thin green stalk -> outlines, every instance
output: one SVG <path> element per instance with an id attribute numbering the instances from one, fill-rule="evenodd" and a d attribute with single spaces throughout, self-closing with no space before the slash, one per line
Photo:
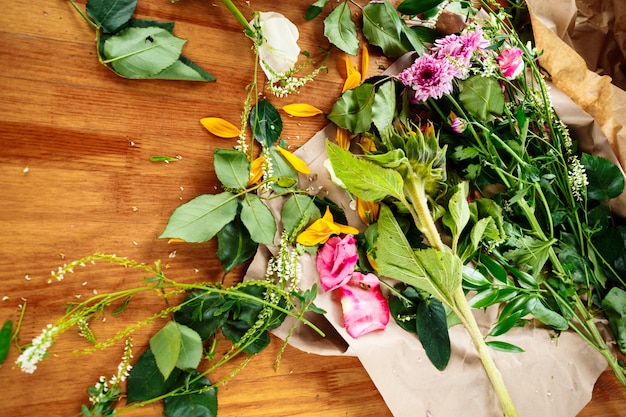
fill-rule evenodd
<path id="1" fill-rule="evenodd" d="M 234 4 L 231 0 L 222 0 L 222 2 L 233 15 L 240 23 L 243 27 L 246 32 L 254 33 L 254 29 L 250 25 L 245 17 L 241 12 Z"/>

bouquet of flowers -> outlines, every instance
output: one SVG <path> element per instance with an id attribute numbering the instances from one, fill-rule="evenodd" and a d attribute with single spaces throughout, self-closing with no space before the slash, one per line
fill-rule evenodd
<path id="1" fill-rule="evenodd" d="M 298 29 L 278 12 L 254 13 L 250 22 L 230 0 L 222 0 L 251 38 L 258 64 L 237 126 L 221 118 L 207 117 L 200 122 L 213 134 L 236 141 L 229 149 L 214 150 L 214 170 L 224 189 L 220 193 L 201 195 L 175 209 L 160 237 L 189 243 L 218 238 L 218 256 L 226 272 L 248 261 L 255 253 L 272 248 L 264 260 L 264 276 L 227 287 L 220 283 L 181 284 L 168 279 L 158 263 L 151 267 L 112 255 L 96 254 L 66 265 L 53 274 L 56 279 L 90 262 L 102 260 L 142 270 L 150 275 L 143 287 L 100 295 L 72 306 L 61 320 L 48 328 L 23 351 L 17 364 L 32 373 L 57 335 L 76 325 L 99 349 L 127 336 L 140 325 L 165 317 L 171 318 L 132 367 L 129 338 L 119 371 L 110 381 L 102 380 L 89 389 L 91 405 L 83 407 L 83 415 L 114 415 L 117 402 L 125 395 L 131 408 L 165 398 L 166 415 L 189 412 L 190 407 L 200 407 L 209 415 L 217 414 L 216 386 L 206 376 L 241 353 L 256 354 L 269 345 L 269 332 L 281 326 L 289 316 L 319 332 L 308 315 L 326 313 L 314 303 L 318 294 L 337 293 L 345 329 L 350 338 L 381 337 L 391 319 L 405 331 L 416 334 L 434 368 L 445 370 L 452 352 L 449 328 L 460 323 L 470 336 L 505 416 L 517 416 L 516 408 L 488 348 L 517 353 L 523 349 L 499 337 L 534 320 L 557 332 L 572 330 L 606 359 L 620 381 L 626 387 L 626 372 L 593 321 L 602 312 L 607 318 L 621 352 L 626 351 L 625 230 L 621 219 L 611 211 L 611 201 L 624 192 L 624 177 L 620 168 L 602 157 L 578 153 L 577 143 L 553 108 L 546 76 L 538 63 L 541 53 L 520 33 L 525 9 L 516 4 L 504 9 L 495 4 L 458 1 L 403 1 L 396 7 L 386 1 L 359 6 L 364 38 L 403 67 L 366 79 L 346 57 L 346 88 L 326 117 L 336 126 L 334 141 L 327 140 L 325 172 L 314 171 L 281 137 L 281 113 L 258 90 L 256 72 L 259 67 L 269 80 L 269 90 L 279 97 L 295 91 L 322 71 L 327 50 L 298 67 Z M 123 312 L 135 292 L 152 291 L 167 300 L 177 296 L 180 302 L 100 343 L 90 331 L 88 322 L 112 306 Z M 337 4 L 323 21 L 328 42 L 350 55 L 362 53 L 362 73 L 368 67 L 367 48 L 361 48 L 349 1 Z M 170 41 L 160 43 L 155 33 L 169 38 L 164 28 L 136 34 L 151 44 L 134 50 L 124 45 L 113 59 L 102 42 L 102 62 L 118 72 L 159 56 L 156 52 Z M 118 14 L 130 19 L 127 8 L 109 9 L 93 0 L 90 8 L 99 32 Z M 171 57 L 179 75 L 193 69 L 193 79 L 210 81 L 210 75 L 180 56 L 179 48 Z M 496 322 L 484 337 L 471 309 L 498 308 Z M 310 117 L 323 112 L 302 102 L 282 109 L 293 117 Z M 316 176 L 329 176 L 335 184 L 334 199 L 310 184 Z M 320 282 L 304 287 L 301 280 L 313 260 Z M 223 335 L 233 346 L 221 359 L 216 356 L 215 343 Z M 307 9 L 307 18 L 313 19 L 327 7 L 328 0 L 318 0 Z M 144 24 L 115 23 L 116 42 L 125 43 L 124 31 Z M 445 33 L 437 25 L 445 16 L 456 24 L 452 33 Z M 203 348 L 208 345 L 208 365 L 200 370 Z M 295 75 L 312 63 L 318 66 L 305 76 Z M 286 328 L 285 341 L 294 332 L 295 324 Z M 126 394 L 119 385 L 128 377 Z"/>

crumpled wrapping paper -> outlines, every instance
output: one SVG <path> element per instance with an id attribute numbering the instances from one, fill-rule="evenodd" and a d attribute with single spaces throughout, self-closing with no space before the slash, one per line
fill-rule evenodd
<path id="1" fill-rule="evenodd" d="M 403 330 L 391 319 L 387 329 L 352 339 L 344 329 L 340 304 L 333 293 L 325 293 L 320 287 L 315 304 L 326 310 L 328 314 L 307 316 L 327 334 L 324 339 L 305 326 L 299 325 L 289 340 L 292 346 L 307 352 L 323 355 L 352 355 L 358 357 L 393 414 L 398 417 L 433 416 L 495 417 L 503 414 L 470 338 L 462 325 L 450 328 L 452 355 L 448 367 L 441 372 L 432 366 L 416 336 Z M 503 377 L 520 417 L 575 417 L 590 399 L 594 383 L 607 365 L 603 357 L 573 332 L 564 332 L 557 337 L 548 329 L 533 325 L 515 329 L 498 338 L 524 348 L 525 352 L 516 354 L 492 351 L 492 355 Z M 552 100 L 558 113 L 587 152 L 601 155 L 617 163 L 626 160 L 626 150 L 620 118 L 626 118 L 624 110 L 626 98 L 604 78 L 578 66 L 571 75 L 570 63 L 562 66 L 558 52 L 570 47 L 556 33 L 565 38 L 571 27 L 571 15 L 576 13 L 576 7 L 564 7 L 564 2 L 558 2 L 559 9 L 540 0 L 530 0 L 540 49 L 547 50 L 542 63 L 553 76 Z M 296 152 L 317 175 L 305 179 L 299 184 L 310 192 L 328 196 L 343 207 L 351 225 L 362 225 L 345 192 L 332 183 L 323 164 L 326 159 L 325 140 L 335 138 L 335 127 L 326 126 Z M 276 248 L 261 246 L 248 270 L 247 279 L 263 279 L 268 259 Z M 314 258 L 306 253 L 301 259 L 303 275 L 299 287 L 308 288 L 318 281 Z M 484 333 L 496 322 L 497 307 L 473 312 Z M 626 213 L 626 199 L 622 196 L 612 203 L 612 209 Z M 290 319 L 274 333 L 284 339 L 294 321 Z M 283 201 L 274 198 L 270 206 L 278 219 Z M 389 71 L 397 71 L 408 64 L 399 60 Z M 570 87 L 570 82 L 575 80 L 590 88 Z M 580 60 L 566 50 L 567 59 Z M 561 82 L 560 77 L 568 78 L 567 82 Z M 586 96 L 594 94 L 595 100 Z"/>

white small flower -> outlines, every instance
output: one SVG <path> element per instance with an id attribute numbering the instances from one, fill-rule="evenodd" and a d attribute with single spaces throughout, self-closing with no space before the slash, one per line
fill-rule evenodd
<path id="1" fill-rule="evenodd" d="M 41 334 L 33 339 L 31 345 L 23 351 L 16 361 L 16 364 L 19 365 L 22 371 L 28 373 L 33 373 L 37 368 L 36 364 L 46 356 L 48 348 L 53 344 L 53 339 L 59 330 L 59 328 L 50 324 L 48 324 Z"/>

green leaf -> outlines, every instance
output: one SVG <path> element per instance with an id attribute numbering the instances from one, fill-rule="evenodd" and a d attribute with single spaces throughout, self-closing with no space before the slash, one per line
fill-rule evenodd
<path id="1" fill-rule="evenodd" d="M 393 58 L 398 57 L 409 51 L 409 49 L 402 41 L 402 29 L 403 23 L 393 6 L 386 1 L 382 3 L 369 2 L 363 9 L 363 34 L 371 44 L 380 47 L 385 55 Z"/>
<path id="2" fill-rule="evenodd" d="M 197 368 L 201 360 L 203 351 L 202 340 L 199 334 L 194 330 L 182 324 L 172 321 L 178 330 L 180 334 L 181 346 L 179 355 L 176 363 L 176 367 L 182 370 L 189 371 Z"/>
<path id="3" fill-rule="evenodd" d="M 142 354 L 134 365 L 129 375 L 127 382 L 127 402 L 130 403 L 150 400 L 164 394 L 172 389 L 181 372 L 179 369 L 173 369 L 168 379 L 164 378 L 157 365 L 154 355 L 149 348 Z"/>
<path id="4" fill-rule="evenodd" d="M 376 244 L 376 251 L 375 260 L 378 266 L 378 272 L 383 276 L 396 279 L 430 294 L 443 303 L 453 306 L 453 295 L 454 291 L 461 281 L 462 264 L 459 258 L 448 252 L 441 253 L 433 249 L 413 251 L 390 209 L 386 205 L 381 205 L 380 215 L 378 220 L 379 234 Z"/>
<path id="5" fill-rule="evenodd" d="M 249 124 L 255 139 L 264 147 L 269 147 L 275 143 L 279 138 L 283 128 L 282 121 L 279 111 L 267 100 L 263 99 L 258 101 L 257 105 L 252 108 L 250 112 Z"/>
<path id="6" fill-rule="evenodd" d="M 129 21 L 134 13 L 137 4 L 137 0 L 88 0 L 86 6 L 86 13 L 92 18 L 94 23 L 105 31 L 112 33 L 117 31 Z"/>
<path id="7" fill-rule="evenodd" d="M 314 204 L 314 199 L 308 196 L 299 194 L 295 194 L 286 201 L 281 212 L 281 218 L 284 230 L 288 235 L 293 236 L 299 232 L 303 228 L 313 221 L 314 221 L 322 217 L 319 208 Z"/>
<path id="8" fill-rule="evenodd" d="M 617 342 L 619 349 L 622 353 L 626 353 L 626 292 L 620 288 L 614 287 L 609 292 L 602 301 L 601 305 L 608 320 L 613 334 Z"/>
<path id="9" fill-rule="evenodd" d="M 568 321 L 564 317 L 558 313 L 553 311 L 548 308 L 542 303 L 540 299 L 535 298 L 529 301 L 530 305 L 530 311 L 533 316 L 542 323 L 546 325 L 551 327 L 556 330 L 567 330 L 569 327 Z"/>
<path id="10" fill-rule="evenodd" d="M 504 95 L 498 82 L 494 79 L 475 75 L 459 83 L 460 90 L 459 99 L 467 111 L 471 115 L 479 120 L 488 120 L 495 115 L 501 115 L 504 110 Z"/>
<path id="11" fill-rule="evenodd" d="M 373 103 L 372 104 L 372 120 L 374 124 L 379 131 L 382 131 L 392 124 L 396 109 L 396 99 L 395 84 L 392 80 L 384 83 L 376 90 Z"/>
<path id="12" fill-rule="evenodd" d="M 176 366 L 181 350 L 181 334 L 176 322 L 170 321 L 158 332 L 150 339 L 150 348 L 153 353 L 158 368 L 164 379 L 167 379 L 172 371 Z"/>
<path id="13" fill-rule="evenodd" d="M 374 163 L 364 160 L 358 158 L 351 153 L 328 141 L 326 145 L 326 149 L 334 171 L 336 176 L 345 184 L 349 191 L 358 197 L 366 201 L 379 201 L 388 196 L 392 196 L 401 200 L 403 199 L 403 181 L 401 176 L 396 170 L 383 168 Z"/>
<path id="14" fill-rule="evenodd" d="M 245 189 L 250 179 L 250 164 L 247 155 L 243 152 L 235 150 L 216 148 L 214 152 L 214 165 L 216 175 L 225 187 L 240 190 Z"/>
<path id="15" fill-rule="evenodd" d="M 423 13 L 437 6 L 443 2 L 443 0 L 405 0 L 397 6 L 397 10 L 402 14 L 406 15 L 413 16 Z"/>
<path id="16" fill-rule="evenodd" d="M 257 249 L 258 245 L 250 236 L 250 234 L 238 216 L 233 221 L 224 226 L 217 234 L 218 245 L 217 256 L 220 260 L 223 268 L 226 273 L 230 272 L 234 268 L 244 262 L 255 254 Z"/>
<path id="17" fill-rule="evenodd" d="M 488 346 L 495 350 L 504 352 L 513 353 L 520 353 L 525 351 L 521 348 L 517 346 L 507 342 L 499 341 L 487 341 L 486 344 Z"/>
<path id="18" fill-rule="evenodd" d="M 192 393 L 167 397 L 164 401 L 164 417 L 217 417 L 218 404 L 217 399 L 218 389 L 212 385 L 208 379 L 196 372 L 192 372 L 184 379 L 194 381 L 189 384 L 189 389 Z"/>
<path id="19" fill-rule="evenodd" d="M 2 364 L 6 358 L 8 354 L 12 337 L 12 331 L 13 325 L 12 320 L 6 320 L 2 327 L 0 331 L 0 364 Z"/>
<path id="20" fill-rule="evenodd" d="M 167 30 L 159 27 L 128 27 L 105 40 L 103 50 L 105 61 L 110 63 L 114 71 L 124 77 L 133 79 L 153 77 L 174 64 L 180 57 L 182 48 L 186 41 L 176 37 Z"/>
<path id="21" fill-rule="evenodd" d="M 507 273 L 504 267 L 488 256 L 484 254 L 479 254 L 478 261 L 479 266 L 484 267 L 489 273 L 492 277 L 501 282 L 508 285 Z"/>
<path id="22" fill-rule="evenodd" d="M 581 158 L 581 162 L 585 168 L 585 170 L 589 184 L 587 186 L 587 197 L 592 200 L 603 201 L 619 196 L 624 191 L 624 177 L 618 167 L 610 161 L 602 157 L 583 154 Z"/>
<path id="23" fill-rule="evenodd" d="M 457 189 L 449 200 L 448 203 L 448 212 L 444 215 L 443 220 L 444 224 L 450 229 L 453 239 L 458 239 L 461 233 L 469 221 L 470 217 L 470 212 L 469 205 L 467 201 L 467 196 L 469 192 L 469 184 L 466 182 L 462 182 L 457 185 Z"/>
<path id="24" fill-rule="evenodd" d="M 337 7 L 328 15 L 324 21 L 324 34 L 331 43 L 346 53 L 357 56 L 359 44 L 357 36 L 357 28 L 355 24 L 352 20 L 348 1 L 345 1 Z"/>
<path id="25" fill-rule="evenodd" d="M 330 0 L 319 0 L 307 7 L 306 11 L 304 15 L 305 20 L 311 20 L 318 16 L 329 1 Z"/>
<path id="26" fill-rule="evenodd" d="M 232 193 L 226 192 L 214 195 L 210 194 L 201 195 L 178 207 L 172 214 L 164 231 L 159 237 L 162 238 L 179 238 L 189 242 L 203 242 L 212 238 L 224 226 L 232 221 L 237 213 L 238 199 Z"/>
<path id="27" fill-rule="evenodd" d="M 282 155 L 278 150 L 276 146 L 271 146 L 269 149 L 269 155 L 271 163 L 273 176 L 278 177 L 279 180 L 271 184 L 272 190 L 278 194 L 286 193 L 285 192 L 296 187 L 298 180 L 298 172 Z"/>
<path id="28" fill-rule="evenodd" d="M 372 109 L 374 102 L 375 93 L 373 84 L 364 83 L 357 87 L 343 93 L 336 101 L 327 117 L 330 120 L 337 125 L 348 130 L 353 133 L 362 133 L 370 129 L 372 122 Z"/>
<path id="29" fill-rule="evenodd" d="M 489 333 L 490 336 L 497 336 L 501 335 L 505 333 L 515 326 L 521 318 L 522 312 L 519 311 L 507 317 L 502 320 L 497 322 L 495 326 L 493 327 Z"/>
<path id="30" fill-rule="evenodd" d="M 268 332 L 263 329 L 257 330 L 254 334 L 245 336 L 251 340 L 246 339 L 242 342 L 242 338 L 246 335 L 251 326 L 241 321 L 231 321 L 229 320 L 223 325 L 222 330 L 224 336 L 236 344 L 243 343 L 247 346 L 242 350 L 249 355 L 259 353 L 270 344 L 270 337 Z"/>
<path id="31" fill-rule="evenodd" d="M 416 329 L 421 343 L 425 350 L 428 357 L 433 365 L 439 370 L 445 369 L 450 359 L 451 350 L 446 315 L 446 311 L 442 303 L 434 299 L 432 299 L 418 304 L 416 315 Z"/>
<path id="32" fill-rule="evenodd" d="M 216 77 L 203 69 L 188 58 L 181 54 L 179 58 L 176 62 L 159 73 L 146 78 L 159 79 L 174 80 L 199 81 L 206 82 L 216 81 Z"/>
<path id="33" fill-rule="evenodd" d="M 241 212 L 241 220 L 249 232 L 252 240 L 258 243 L 273 246 L 277 229 L 276 222 L 272 213 L 263 203 L 258 195 L 247 193 L 242 201 Z"/>
<path id="34" fill-rule="evenodd" d="M 184 300 L 181 307 L 174 315 L 174 319 L 179 323 L 191 328 L 199 334 L 202 340 L 205 340 L 212 336 L 223 323 L 227 320 L 229 311 L 222 308 L 226 301 L 224 297 L 219 293 L 202 291 L 189 294 Z"/>

